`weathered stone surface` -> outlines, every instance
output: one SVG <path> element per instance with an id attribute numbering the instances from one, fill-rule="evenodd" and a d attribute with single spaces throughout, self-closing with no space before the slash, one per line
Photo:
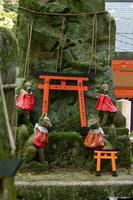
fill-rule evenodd
<path id="1" fill-rule="evenodd" d="M 65 74 L 69 73 L 73 75 L 78 74 L 88 74 L 89 72 L 94 74 L 96 69 L 96 77 L 88 81 L 89 90 L 85 94 L 85 101 L 87 114 L 87 118 L 90 117 L 90 114 L 95 113 L 95 104 L 101 83 L 105 82 L 109 84 L 109 96 L 114 98 L 111 64 L 109 58 L 113 56 L 115 37 L 115 23 L 113 18 L 109 14 L 105 12 L 97 14 L 97 19 L 95 15 L 88 15 L 87 13 L 100 12 L 105 11 L 105 2 L 102 0 L 93 1 L 77 0 L 47 0 L 34 1 L 20 0 L 20 7 L 18 15 L 17 31 L 20 50 L 20 61 L 18 77 L 23 79 L 25 67 L 29 68 L 29 74 L 26 75 L 34 81 L 35 90 L 34 91 L 36 103 L 35 109 L 31 114 L 31 118 L 33 123 L 37 121 L 41 113 L 43 91 L 36 89 L 37 82 L 39 82 L 37 78 L 33 76 L 33 73 L 40 71 L 47 72 L 56 72 L 54 73 L 62 72 Z M 60 166 L 61 167 L 76 167 L 85 165 L 89 169 L 94 168 L 93 156 L 83 148 L 83 138 L 79 137 L 80 125 L 80 120 L 78 100 L 76 92 L 65 91 L 51 91 L 49 105 L 49 112 L 48 112 L 54 128 L 54 132 L 49 135 L 49 143 L 46 149 L 46 158 L 52 167 Z M 120 166 L 129 167 L 131 163 L 128 136 L 128 129 L 122 128 L 115 128 L 116 135 L 108 134 L 110 128 L 105 128 L 105 132 L 107 132 L 107 137 L 113 146 L 120 148 L 119 157 L 120 155 L 119 164 Z M 125 119 L 117 115 L 111 118 L 109 124 L 113 122 L 116 127 L 125 127 Z M 43 13 L 51 13 L 66 14 L 77 13 L 75 14 L 85 13 L 85 15 L 69 16 L 36 14 L 30 11 L 35 11 Z M 123 148 L 128 150 L 124 153 Z M 31 160 L 31 156 L 26 158 Z M 74 144 L 70 144 L 72 140 Z M 29 150 L 33 152 L 33 148 Z M 28 46 L 30 50 L 28 53 Z M 31 38 L 29 36 L 31 32 Z M 26 156 L 27 154 L 23 151 Z"/>
<path id="2" fill-rule="evenodd" d="M 24 69 L 29 39 L 31 39 L 29 58 L 28 62 L 30 70 L 29 77 L 33 79 L 37 84 L 38 80 L 33 77 L 32 73 L 36 71 L 42 70 L 46 72 L 60 72 L 74 74 L 88 74 L 91 65 L 96 66 L 96 78 L 88 82 L 89 90 L 86 94 L 86 100 L 87 118 L 90 113 L 95 113 L 95 96 L 99 89 L 101 83 L 105 81 L 110 85 L 109 95 L 113 97 L 113 88 L 111 66 L 108 66 L 109 50 L 109 20 L 111 25 L 110 38 L 111 57 L 114 49 L 115 33 L 115 26 L 114 19 L 107 14 L 109 13 L 101 13 L 97 15 L 97 19 L 93 27 L 94 15 L 66 16 L 67 17 L 58 16 L 40 15 L 32 14 L 20 8 L 18 15 L 18 23 L 17 30 L 20 49 L 20 54 L 19 58 L 20 62 L 19 74 L 19 78 L 23 77 L 23 69 Z M 50 100 L 49 113 L 55 129 L 65 130 L 67 126 L 67 130 L 80 129 L 79 111 L 77 93 L 65 92 L 56 92 L 52 91 L 50 95 Z M 34 11 L 52 13 L 88 13 L 105 11 L 105 3 L 103 0 L 93 1 L 94 0 L 89 1 L 81 0 L 77 1 L 71 0 L 46 0 L 35 1 L 20 0 L 20 6 Z M 33 113 L 33 121 L 36 121 L 40 115 L 42 103 L 42 92 L 35 88 L 36 103 L 36 107 Z M 94 34 L 96 35 L 95 40 L 97 42 L 93 42 L 93 46 L 97 45 L 92 53 L 92 38 Z M 30 27 L 32 30 L 32 36 L 29 38 L 29 33 Z M 58 56 L 58 48 L 61 47 L 60 55 Z M 94 68 L 92 68 L 91 73 L 94 73 Z M 63 33 L 61 35 L 61 27 L 63 29 Z M 95 33 L 92 32 L 95 27 Z M 64 26 L 62 26 L 64 18 Z M 90 54 L 93 53 L 93 56 Z"/>
<path id="3" fill-rule="evenodd" d="M 93 180 L 89 181 L 89 177 L 88 175 L 88 180 L 84 181 L 36 181 L 32 182 L 22 181 L 16 182 L 18 197 L 19 198 L 25 198 L 23 199 L 28 200 L 31 198 L 31 194 L 32 194 L 32 198 L 33 200 L 37 200 L 38 198 L 41 200 L 71 200 L 77 199 L 78 200 L 95 200 L 93 199 L 102 200 L 107 200 L 109 196 L 110 197 L 132 197 L 133 195 L 133 191 L 132 189 L 133 185 L 133 181 L 125 179 L 121 180 L 107 180 L 103 181 L 97 180 Z M 108 177 L 105 178 L 109 179 Z"/>
<path id="4" fill-rule="evenodd" d="M 74 169 L 75 168 L 84 168 L 85 158 L 86 152 L 87 154 L 85 147 L 84 147 L 82 138 L 80 134 L 76 132 L 54 132 L 50 134 L 49 139 L 49 143 L 46 149 L 45 154 L 46 154 L 45 156 L 49 163 L 51 167 L 55 168 L 57 167 L 64 168 L 69 167 Z"/>

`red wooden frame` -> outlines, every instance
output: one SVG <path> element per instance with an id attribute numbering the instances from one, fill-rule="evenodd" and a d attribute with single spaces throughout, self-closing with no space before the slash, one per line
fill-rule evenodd
<path id="1" fill-rule="evenodd" d="M 86 91 L 88 90 L 88 86 L 84 86 L 83 83 L 84 81 L 88 81 L 90 79 L 87 77 L 76 77 L 58 76 L 46 75 L 43 75 L 39 76 L 39 78 L 44 80 L 44 83 L 42 84 L 38 84 L 38 88 L 41 89 L 43 89 L 43 98 L 42 109 L 42 113 L 48 113 L 49 98 L 49 94 L 50 90 L 62 90 L 77 91 L 78 93 L 79 103 L 80 119 L 81 123 L 81 127 L 85 127 L 87 126 L 86 115 L 85 104 L 84 95 L 84 91 Z M 60 82 L 59 84 L 51 84 L 51 80 L 61 81 Z M 76 81 L 77 84 L 75 85 L 72 83 L 68 85 L 67 82 L 68 81 Z"/>

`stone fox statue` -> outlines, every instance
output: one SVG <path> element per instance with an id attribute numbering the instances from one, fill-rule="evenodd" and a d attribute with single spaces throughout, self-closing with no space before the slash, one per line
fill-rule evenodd
<path id="1" fill-rule="evenodd" d="M 34 108 L 35 102 L 33 92 L 32 93 L 33 87 L 33 82 L 28 80 L 23 80 L 21 88 L 18 88 L 18 90 L 20 89 L 19 93 L 18 93 L 16 101 L 17 113 L 17 122 L 18 126 L 23 125 L 21 124 L 26 124 L 26 125 L 32 127 L 30 120 L 30 110 L 31 112 Z"/>
<path id="2" fill-rule="evenodd" d="M 39 161 L 42 162 L 44 161 L 44 147 L 47 145 L 48 141 L 48 129 L 52 127 L 51 121 L 50 120 L 47 115 L 48 114 L 45 114 L 41 116 L 38 123 L 35 124 L 34 130 L 34 134 L 33 145 L 37 148 L 39 156 Z"/>
<path id="3" fill-rule="evenodd" d="M 100 127 L 98 119 L 94 118 L 92 118 L 88 120 L 88 131 L 86 135 L 84 140 L 84 144 L 87 148 L 92 149 L 98 149 L 111 150 L 113 148 L 110 142 L 105 138 L 106 136 L 102 128 Z"/>
<path id="4" fill-rule="evenodd" d="M 16 106 L 20 108 L 21 109 L 28 111 L 29 111 L 33 110 L 35 102 L 34 101 L 34 97 L 32 93 L 32 85 L 33 83 L 29 81 L 25 81 L 23 88 L 22 90 L 21 88 L 20 94 L 16 101 Z"/>
<path id="5" fill-rule="evenodd" d="M 52 126 L 51 122 L 47 115 L 45 115 L 47 114 L 43 115 L 39 118 L 38 123 L 35 124 L 34 130 L 34 132 L 32 128 L 32 132 L 30 135 L 26 125 L 24 124 L 19 127 L 17 133 L 17 138 L 16 136 L 17 142 L 16 141 L 17 146 L 17 154 L 24 162 L 25 163 L 29 163 L 33 161 L 45 162 L 44 161 L 44 149 L 48 142 L 48 131 Z"/>
<path id="6" fill-rule="evenodd" d="M 100 116 L 101 123 L 99 123 L 103 126 L 105 125 L 107 121 L 109 116 L 112 114 L 112 117 L 114 117 L 117 112 L 117 108 L 116 107 L 113 103 L 111 99 L 108 95 L 108 92 L 109 88 L 108 84 L 104 83 L 101 86 L 101 93 L 98 98 L 96 105 L 96 110 L 99 111 L 99 115 L 103 116 L 101 118 Z"/>

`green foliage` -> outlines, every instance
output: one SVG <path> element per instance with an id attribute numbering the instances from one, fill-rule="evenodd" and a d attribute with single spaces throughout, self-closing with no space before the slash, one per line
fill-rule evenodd
<path id="1" fill-rule="evenodd" d="M 8 12 L 4 10 L 3 9 L 5 8 L 1 7 L 1 3 L 0 5 L 0 25 L 1 27 L 5 27 L 11 30 L 13 29 L 15 22 L 16 24 L 17 13 L 13 11 L 11 11 L 9 10 Z"/>

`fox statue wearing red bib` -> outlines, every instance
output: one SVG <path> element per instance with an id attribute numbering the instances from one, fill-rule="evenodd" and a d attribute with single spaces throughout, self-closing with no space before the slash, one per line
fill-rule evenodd
<path id="1" fill-rule="evenodd" d="M 113 117 L 115 116 L 117 112 L 117 108 L 116 107 L 113 103 L 111 99 L 108 95 L 108 92 L 109 88 L 108 84 L 104 83 L 101 86 L 101 94 L 100 94 L 96 103 L 96 110 L 99 111 L 99 116 L 101 116 L 103 117 L 100 117 L 101 121 L 100 125 L 101 124 L 103 126 L 105 125 L 107 121 L 109 116 L 112 114 L 112 118 Z"/>
<path id="2" fill-rule="evenodd" d="M 20 80 L 20 84 L 21 83 L 20 87 L 18 87 L 16 92 L 17 94 L 16 104 L 17 110 L 17 125 L 20 126 L 23 124 L 25 124 L 28 128 L 32 129 L 33 127 L 31 121 L 31 112 L 34 108 L 35 103 L 34 98 L 33 91 L 32 93 L 33 89 L 33 81 L 24 79 L 23 81 L 22 79 L 22 84 Z"/>
<path id="3" fill-rule="evenodd" d="M 34 97 L 32 91 L 32 83 L 29 81 L 25 81 L 24 86 L 24 88 L 20 90 L 20 93 L 16 101 L 16 106 L 21 109 L 24 110 L 29 111 L 33 110 L 35 102 L 34 101 Z"/>
<path id="4" fill-rule="evenodd" d="M 50 120 L 47 115 L 48 114 L 45 114 L 41 116 L 38 123 L 35 124 L 34 131 L 34 137 L 33 142 L 34 146 L 38 149 L 39 158 L 40 162 L 43 162 L 44 160 L 44 147 L 47 145 L 48 141 L 48 129 L 52 127 L 51 121 Z"/>

